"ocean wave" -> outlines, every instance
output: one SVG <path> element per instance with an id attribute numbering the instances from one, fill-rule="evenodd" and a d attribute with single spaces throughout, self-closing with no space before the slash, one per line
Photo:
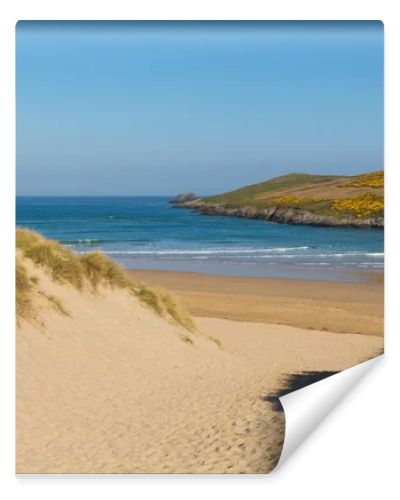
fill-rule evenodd
<path id="1" fill-rule="evenodd" d="M 113 239 L 97 239 L 85 238 L 83 239 L 60 240 L 60 243 L 65 246 L 72 247 L 89 246 L 105 244 L 114 244 L 119 242 Z M 123 244 L 124 243 L 136 243 L 134 244 L 143 243 L 148 243 L 152 240 L 146 239 L 133 239 L 131 240 L 124 240 Z"/>
<path id="2" fill-rule="evenodd" d="M 346 253 L 339 253 L 317 254 L 309 254 L 315 257 L 323 257 L 327 256 L 336 257 L 352 257 L 356 256 L 365 257 L 375 257 L 379 258 L 384 256 L 384 252 L 348 252 Z"/>
<path id="3" fill-rule="evenodd" d="M 79 245 L 89 245 L 107 243 L 113 242 L 113 240 L 94 239 L 86 238 L 82 238 L 84 239 L 63 240 L 60 241 L 60 243 L 66 246 L 70 246 L 71 247 Z"/>
<path id="4" fill-rule="evenodd" d="M 247 248 L 216 248 L 212 249 L 208 248 L 198 249 L 140 249 L 112 250 L 102 249 L 103 253 L 107 255 L 118 257 L 146 257 L 178 259 L 191 258 L 205 260 L 214 258 L 219 259 L 224 258 L 242 261 L 247 260 L 265 261 L 282 260 L 296 260 L 298 261 L 322 259 L 323 262 L 328 260 L 340 262 L 344 263 L 348 258 L 352 264 L 357 264 L 356 260 L 367 259 L 377 262 L 383 261 L 384 252 L 358 252 L 336 253 L 315 253 L 308 251 L 310 247 L 303 247 Z M 79 253 L 87 253 L 87 251 L 77 249 Z M 94 240 L 90 244 L 95 245 Z"/>
<path id="5" fill-rule="evenodd" d="M 149 250 L 103 250 L 104 254 L 117 255 L 225 255 L 230 254 L 235 255 L 252 254 L 275 253 L 281 253 L 298 250 L 305 250 L 310 247 L 304 246 L 302 247 L 282 247 L 260 248 L 226 248 L 204 249 L 185 249 Z"/>
<path id="6" fill-rule="evenodd" d="M 377 258 L 384 257 L 384 253 L 359 252 L 337 253 L 310 253 L 304 254 L 300 254 L 278 255 L 273 256 L 271 255 L 260 255 L 259 258 L 302 258 L 338 258 L 359 257 L 370 257 Z"/>

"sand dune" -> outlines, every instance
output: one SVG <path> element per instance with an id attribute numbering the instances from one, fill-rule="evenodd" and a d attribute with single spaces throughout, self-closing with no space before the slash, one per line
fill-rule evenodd
<path id="1" fill-rule="evenodd" d="M 27 262 L 30 273 L 36 276 L 41 290 L 62 302 L 64 315 L 41 296 L 36 297 L 37 316 L 34 321 L 21 320 L 17 333 L 17 473 L 103 473 L 268 472 L 273 468 L 280 454 L 284 433 L 284 417 L 262 398 L 280 387 L 285 374 L 306 370 L 341 370 L 377 354 L 383 346 L 381 337 L 310 331 L 284 326 L 233 321 L 213 318 L 196 318 L 198 332 L 193 334 L 157 315 L 125 290 L 99 288 L 98 292 L 79 291 L 70 285 L 56 283 L 41 269 Z"/>

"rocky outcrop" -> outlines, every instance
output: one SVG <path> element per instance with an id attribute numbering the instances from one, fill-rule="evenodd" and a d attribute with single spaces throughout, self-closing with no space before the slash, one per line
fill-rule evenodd
<path id="1" fill-rule="evenodd" d="M 337 227 L 384 228 L 384 217 L 373 217 L 359 218 L 351 215 L 341 216 L 314 213 L 306 210 L 294 208 L 278 206 L 273 206 L 265 208 L 259 208 L 251 206 L 242 206 L 236 207 L 213 203 L 208 203 L 200 199 L 196 199 L 179 202 L 172 202 L 178 208 L 184 208 L 191 209 L 203 214 L 209 215 L 232 216 L 254 219 L 261 219 L 279 223 Z"/>
<path id="2" fill-rule="evenodd" d="M 174 205 L 180 205 L 184 203 L 193 201 L 199 199 L 194 193 L 190 192 L 189 193 L 185 193 L 179 194 L 177 196 L 170 200 L 170 203 Z"/>

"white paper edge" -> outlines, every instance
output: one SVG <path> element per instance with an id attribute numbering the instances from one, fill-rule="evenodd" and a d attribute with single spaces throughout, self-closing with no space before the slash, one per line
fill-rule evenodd
<path id="1" fill-rule="evenodd" d="M 276 472 L 301 445 L 307 438 L 318 426 L 346 396 L 364 376 L 380 362 L 383 356 L 382 355 L 367 361 L 298 390 L 283 396 L 279 398 L 285 414 L 285 437 L 282 452 L 278 463 L 275 469 Z"/>

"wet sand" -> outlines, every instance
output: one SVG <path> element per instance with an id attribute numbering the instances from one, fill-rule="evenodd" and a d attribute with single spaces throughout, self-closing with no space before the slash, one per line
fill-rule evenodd
<path id="1" fill-rule="evenodd" d="M 130 275 L 139 280 L 169 289 L 180 299 L 195 316 L 208 317 L 244 321 L 288 325 L 307 329 L 357 334 L 383 336 L 384 294 L 383 274 L 363 274 L 364 282 L 345 282 L 235 277 L 182 272 L 136 270 L 129 270 Z"/>

